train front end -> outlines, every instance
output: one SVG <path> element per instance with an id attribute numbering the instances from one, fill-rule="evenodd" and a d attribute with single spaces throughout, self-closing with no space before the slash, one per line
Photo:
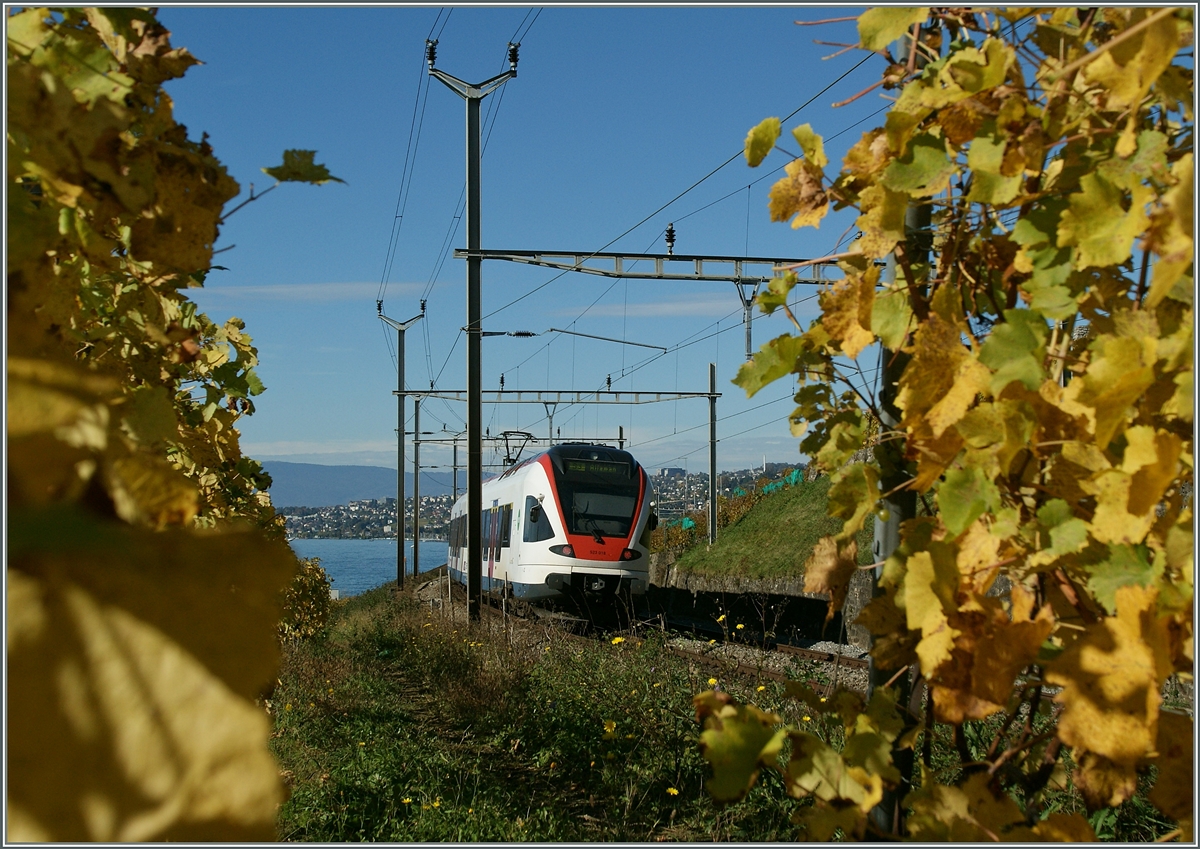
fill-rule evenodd
<path id="1" fill-rule="evenodd" d="M 649 481 L 646 472 L 629 452 L 601 445 L 567 444 L 552 447 L 537 460 L 545 468 L 554 497 L 541 502 L 536 510 L 531 502 L 525 520 L 543 522 L 547 509 L 554 509 L 553 524 L 559 525 L 541 557 L 531 554 L 526 563 L 531 567 L 544 566 L 546 588 L 568 595 L 609 595 L 624 591 L 636 596 L 647 592 L 649 577 L 649 536 L 657 521 L 649 501 Z"/>

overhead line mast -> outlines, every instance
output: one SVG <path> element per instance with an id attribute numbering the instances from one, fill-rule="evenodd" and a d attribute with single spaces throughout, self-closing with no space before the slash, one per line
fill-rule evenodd
<path id="1" fill-rule="evenodd" d="M 430 74 L 464 99 L 466 105 L 467 251 L 467 295 L 468 451 L 467 489 L 468 493 L 468 615 L 473 620 L 480 619 L 482 546 L 482 489 L 481 304 L 480 211 L 481 206 L 480 149 L 480 103 L 485 96 L 516 76 L 519 44 L 508 43 L 509 70 L 478 84 L 470 84 L 435 68 L 437 40 L 426 40 L 426 57 Z"/>

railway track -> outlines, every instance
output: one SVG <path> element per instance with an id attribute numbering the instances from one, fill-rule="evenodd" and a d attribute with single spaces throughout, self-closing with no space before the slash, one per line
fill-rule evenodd
<path id="1" fill-rule="evenodd" d="M 782 683 L 804 677 L 774 668 L 788 665 L 780 660 L 780 656 L 819 663 L 834 683 L 841 683 L 854 689 L 864 690 L 868 660 L 845 652 L 855 650 L 849 646 L 838 646 L 845 651 L 834 651 L 776 642 L 760 647 L 745 643 L 723 641 L 701 647 L 691 647 L 680 643 L 669 645 L 668 650 L 676 656 L 708 666 L 758 679 L 765 678 Z M 600 629 L 587 618 L 523 602 L 506 601 L 491 596 L 481 608 L 489 617 L 502 618 L 506 615 L 557 627 L 570 639 L 590 642 L 596 640 Z M 695 630 L 695 622 L 686 618 L 676 621 L 669 619 L 635 622 L 632 627 L 648 627 L 670 631 Z M 832 689 L 830 682 L 804 680 L 813 689 Z M 727 654 L 731 649 L 743 655 L 737 658 Z M 678 638 L 685 643 L 688 638 Z"/>

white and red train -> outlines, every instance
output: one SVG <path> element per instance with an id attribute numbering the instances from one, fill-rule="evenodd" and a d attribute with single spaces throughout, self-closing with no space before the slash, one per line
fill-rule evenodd
<path id="1" fill-rule="evenodd" d="M 506 590 L 514 597 L 531 600 L 578 594 L 645 593 L 648 587 L 649 535 L 658 523 L 652 507 L 648 475 L 629 452 L 598 444 L 564 443 L 526 460 L 483 483 L 483 559 L 481 570 L 482 590 Z M 465 584 L 467 568 L 467 496 L 462 496 L 452 508 L 447 566 L 454 579 Z"/>

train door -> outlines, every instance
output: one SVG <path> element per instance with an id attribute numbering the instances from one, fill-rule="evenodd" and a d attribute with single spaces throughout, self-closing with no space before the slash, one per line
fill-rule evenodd
<path id="1" fill-rule="evenodd" d="M 501 579 L 507 583 L 513 566 L 513 549 L 511 545 L 512 513 L 513 509 L 512 504 L 507 504 L 499 508 L 499 526 L 497 559 L 501 564 Z"/>
<path id="2" fill-rule="evenodd" d="M 490 538 L 492 511 L 489 509 L 485 509 L 482 514 L 481 529 L 482 555 L 483 564 L 486 570 L 487 577 L 489 578 L 489 587 L 493 572 L 493 567 L 490 554 L 491 554 Z"/>

